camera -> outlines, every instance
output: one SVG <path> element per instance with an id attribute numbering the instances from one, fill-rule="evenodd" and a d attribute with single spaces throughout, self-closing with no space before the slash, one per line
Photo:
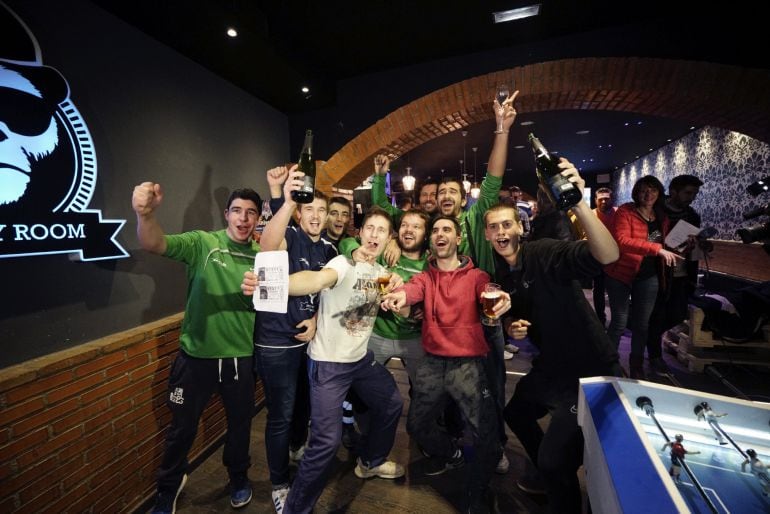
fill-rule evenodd
<path id="1" fill-rule="evenodd" d="M 744 244 L 748 244 L 756 242 L 763 243 L 763 247 L 766 252 L 770 253 L 770 221 L 749 227 L 737 229 L 737 234 L 741 239 Z M 745 220 L 753 219 L 763 215 L 770 215 L 770 203 L 756 208 L 742 214 Z"/>

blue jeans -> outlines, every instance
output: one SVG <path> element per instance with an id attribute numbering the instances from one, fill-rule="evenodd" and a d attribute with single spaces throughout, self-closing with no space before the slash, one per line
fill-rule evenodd
<path id="1" fill-rule="evenodd" d="M 289 450 L 292 443 L 298 446 L 304 441 L 309 417 L 309 404 L 307 400 L 307 353 L 307 344 L 299 347 L 287 348 L 268 348 L 255 346 L 255 363 L 257 372 L 262 381 L 266 401 L 267 415 L 265 434 L 266 453 L 271 483 L 275 486 L 289 484 Z"/>
<path id="2" fill-rule="evenodd" d="M 605 276 L 605 285 L 610 302 L 611 318 L 607 331 L 610 339 L 617 349 L 622 334 L 628 322 L 630 309 L 631 319 L 630 328 L 632 332 L 630 358 L 635 359 L 643 359 L 647 339 L 650 316 L 655 305 L 659 284 L 658 277 L 654 275 L 648 278 L 640 280 L 634 280 L 630 286 L 609 276 Z"/>
<path id="3" fill-rule="evenodd" d="M 322 492 L 327 480 L 328 469 L 336 454 L 342 435 L 342 404 L 348 390 L 352 388 L 369 408 L 371 419 L 370 429 L 363 437 L 360 449 L 360 461 L 371 468 L 382 464 L 386 459 L 394 443 L 397 426 L 402 412 L 403 402 L 391 373 L 383 366 L 375 361 L 372 352 L 368 351 L 364 358 L 356 362 L 342 363 L 308 360 L 311 406 L 311 425 L 309 441 L 284 508 L 286 514 L 309 514 Z"/>

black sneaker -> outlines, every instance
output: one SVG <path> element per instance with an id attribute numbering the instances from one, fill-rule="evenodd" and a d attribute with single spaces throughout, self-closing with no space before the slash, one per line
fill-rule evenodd
<path id="1" fill-rule="evenodd" d="M 462 467 L 465 463 L 465 460 L 461 450 L 458 449 L 455 453 L 455 455 L 449 458 L 435 458 L 431 460 L 425 472 L 426 475 L 431 476 L 436 476 L 444 473 L 448 471 Z"/>
<path id="2" fill-rule="evenodd" d="M 354 424 L 350 423 L 343 423 L 342 443 L 344 447 L 350 450 L 354 449 L 358 446 L 360 439 L 360 435 L 356 429 Z"/>
<path id="3" fill-rule="evenodd" d="M 545 495 L 546 491 L 539 473 L 537 471 L 525 474 L 516 481 L 518 488 L 527 493 L 537 495 Z"/>
<path id="4" fill-rule="evenodd" d="M 154 508 L 151 512 L 151 514 L 174 514 L 176 511 L 176 503 L 179 496 L 186 483 L 188 478 L 186 474 L 184 474 L 175 492 L 158 492 Z"/>

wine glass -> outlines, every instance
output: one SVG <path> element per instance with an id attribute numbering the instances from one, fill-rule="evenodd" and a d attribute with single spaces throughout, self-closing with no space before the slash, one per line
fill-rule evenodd
<path id="1" fill-rule="evenodd" d="M 504 111 L 503 103 L 506 101 L 510 94 L 510 86 L 506 83 L 502 83 L 497 86 L 496 95 L 496 99 L 500 106 L 499 116 L 499 120 L 497 128 L 497 132 L 502 132 L 503 129 L 502 122 Z"/>

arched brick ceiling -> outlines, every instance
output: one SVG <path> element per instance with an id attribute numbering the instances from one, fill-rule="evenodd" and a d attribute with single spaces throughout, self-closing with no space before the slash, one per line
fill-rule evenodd
<path id="1" fill-rule="evenodd" d="M 318 188 L 330 192 L 332 185 L 353 190 L 371 174 L 371 158 L 383 150 L 395 158 L 432 139 L 492 117 L 491 104 L 496 84 L 512 73 L 520 93 L 515 105 L 519 113 L 571 109 L 623 111 L 676 119 L 697 125 L 712 125 L 739 132 L 770 143 L 770 71 L 703 62 L 640 58 L 581 58 L 544 62 L 491 73 L 453 84 L 404 105 L 365 130 L 335 153 L 319 170 L 316 182 Z"/>

